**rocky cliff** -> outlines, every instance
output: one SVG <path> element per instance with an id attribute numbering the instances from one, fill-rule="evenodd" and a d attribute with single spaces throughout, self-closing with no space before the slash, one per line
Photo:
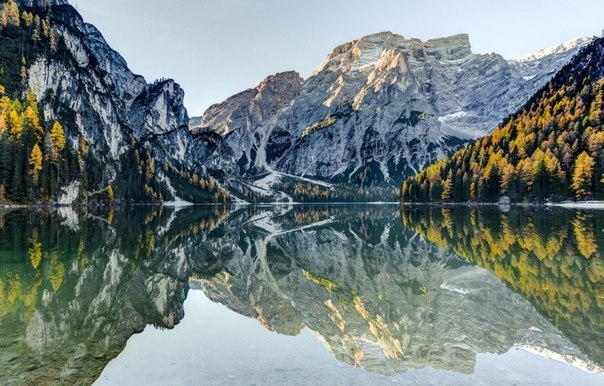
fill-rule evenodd
<path id="1" fill-rule="evenodd" d="M 362 186 L 397 184 L 405 177 L 413 174 L 467 142 L 489 133 L 500 122 L 524 103 L 559 70 L 588 39 L 580 39 L 536 55 L 509 61 L 497 54 L 473 54 L 467 34 L 425 41 L 409 39 L 386 31 L 346 43 L 334 49 L 317 69 L 298 87 L 292 87 L 291 76 L 274 77 L 266 81 L 284 82 L 273 89 L 290 90 L 288 94 L 278 92 L 265 96 L 288 102 L 275 112 L 276 102 L 262 104 L 271 107 L 260 112 L 262 106 L 252 101 L 258 91 L 249 90 L 211 107 L 197 122 L 203 122 L 200 126 L 220 134 L 235 157 L 231 162 L 239 164 L 242 173 L 252 177 L 265 172 L 316 179 L 324 181 Z M 251 115 L 262 116 L 262 120 L 249 119 Z"/>
<path id="2" fill-rule="evenodd" d="M 208 165 L 203 155 L 208 151 L 208 144 L 199 138 L 193 138 L 188 129 L 189 118 L 183 104 L 184 90 L 172 80 L 162 79 L 149 83 L 141 76 L 130 71 L 125 60 L 107 44 L 102 35 L 93 25 L 84 22 L 76 10 L 64 1 L 30 1 L 19 2 L 19 7 L 47 21 L 55 36 L 58 48 L 35 55 L 26 65 L 26 86 L 35 94 L 46 121 L 60 121 L 65 131 L 70 151 L 81 156 L 82 173 L 90 176 L 70 181 L 58 181 L 62 185 L 71 185 L 71 198 L 94 199 L 94 192 L 104 192 L 111 185 L 117 198 L 141 201 L 154 200 L 175 200 L 180 195 L 178 190 L 202 190 L 197 182 L 191 183 L 193 174 L 198 173 L 202 178 Z M 191 147 L 204 148 L 197 151 L 195 158 L 188 156 Z"/>

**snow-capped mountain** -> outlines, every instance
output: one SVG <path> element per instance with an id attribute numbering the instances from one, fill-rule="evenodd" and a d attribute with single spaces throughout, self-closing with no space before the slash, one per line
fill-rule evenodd
<path id="1" fill-rule="evenodd" d="M 263 105 L 257 104 L 260 86 L 255 90 L 248 90 L 212 107 L 196 122 L 196 126 L 220 134 L 243 175 L 250 177 L 268 172 L 362 186 L 398 184 L 403 177 L 411 175 L 469 141 L 487 134 L 506 117 L 520 107 L 562 67 L 589 39 L 581 39 L 520 59 L 508 61 L 498 54 L 474 54 L 467 34 L 425 41 L 410 39 L 388 32 L 383 32 L 346 43 L 334 49 L 317 69 L 300 86 L 297 74 L 281 74 L 268 78 L 263 83 L 272 83 L 271 92 L 262 94 Z M 262 110 L 262 105 L 270 106 L 271 111 Z M 249 117 L 262 116 L 261 120 Z"/>

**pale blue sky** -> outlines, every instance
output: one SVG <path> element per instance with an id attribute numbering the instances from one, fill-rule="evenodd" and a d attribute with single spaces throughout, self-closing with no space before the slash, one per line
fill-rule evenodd
<path id="1" fill-rule="evenodd" d="M 604 0 L 500 0 L 496 1 L 474 0 L 418 0 L 414 1 L 396 0 L 168 0 L 70 0 L 86 20 L 99 28 L 111 46 L 125 58 L 133 72 L 143 75 L 149 81 L 162 77 L 174 78 L 186 91 L 185 103 L 191 116 L 201 115 L 207 107 L 247 88 L 253 87 L 268 75 L 287 70 L 296 70 L 306 78 L 335 46 L 368 34 L 388 30 L 406 37 L 426 39 L 468 32 L 474 53 L 497 52 L 508 58 L 547 48 L 580 36 L 601 35 L 604 25 Z"/>

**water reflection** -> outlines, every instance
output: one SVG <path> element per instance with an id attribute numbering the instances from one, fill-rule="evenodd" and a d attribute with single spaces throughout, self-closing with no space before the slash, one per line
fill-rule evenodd
<path id="1" fill-rule="evenodd" d="M 480 210 L 460 207 L 446 208 L 405 208 L 401 215 L 404 226 L 417 232 L 439 246 L 455 251 L 458 255 L 492 272 L 512 289 L 527 299 L 545 316 L 597 363 L 604 364 L 604 217 L 601 212 L 515 209 L 504 214 L 494 209 L 484 208 Z"/>
<path id="2" fill-rule="evenodd" d="M 495 210 L 458 208 L 403 209 L 391 206 L 347 207 L 286 206 L 282 207 L 248 207 L 230 211 L 222 207 L 196 208 L 177 211 L 159 208 L 93 213 L 19 211 L 0 214 L 0 376 L 9 383 L 91 383 L 123 348 L 128 337 L 150 324 L 169 329 L 182 320 L 184 300 L 190 285 L 203 289 L 209 298 L 242 315 L 255 318 L 269 330 L 295 336 L 304 328 L 310 329 L 339 361 L 376 373 L 390 375 L 427 366 L 472 374 L 478 353 L 503 353 L 515 346 L 523 346 L 592 371 L 601 371 L 603 319 L 602 214 L 569 211 L 535 212 L 513 209 L 505 215 Z"/>
<path id="3" fill-rule="evenodd" d="M 472 373 L 477 353 L 504 353 L 514 346 L 522 346 L 552 356 L 562 356 L 567 361 L 586 369 L 599 372 L 602 322 L 600 309 L 557 309 L 571 316 L 542 315 L 523 297 L 524 291 L 513 291 L 488 271 L 458 257 L 451 245 L 440 248 L 433 243 L 441 233 L 453 229 L 454 219 L 431 216 L 432 210 L 413 209 L 417 219 L 431 226 L 421 230 L 408 211 L 403 212 L 403 225 L 396 208 L 326 208 L 310 209 L 296 207 L 282 214 L 266 211 L 246 213 L 247 219 L 233 231 L 226 229 L 222 237 L 234 237 L 228 244 L 228 253 L 221 253 L 221 272 L 198 276 L 208 297 L 242 314 L 256 318 L 269 329 L 284 334 L 296 334 L 304 327 L 311 329 L 338 360 L 376 373 L 392 375 L 414 368 L 430 367 Z M 594 284 L 588 289 L 584 283 L 575 283 L 577 276 L 559 274 L 556 283 L 536 274 L 530 277 L 518 276 L 518 289 L 530 286 L 552 288 L 560 292 L 573 288 L 573 294 L 580 292 L 593 303 L 598 302 Z M 512 236 L 522 229 L 500 224 L 499 211 L 481 213 L 491 223 L 483 223 L 474 210 L 474 233 L 453 233 L 451 238 L 465 245 L 477 246 L 481 252 L 479 240 L 466 237 L 479 234 L 490 240 L 502 225 Z M 572 340 L 560 335 L 556 322 L 563 318 L 586 319 L 592 323 Z M 564 266 L 582 277 L 587 268 L 580 259 Z M 575 256 L 577 251 L 567 247 L 551 258 L 564 260 L 563 254 Z M 533 222 L 545 222 L 538 213 L 522 213 Z M 498 274 L 498 261 L 491 265 L 481 264 Z M 595 216 L 583 219 L 586 226 L 596 226 L 587 220 L 596 220 Z M 564 212 L 559 212 L 558 221 L 565 223 Z M 497 255 L 479 254 L 486 261 Z M 519 253 L 517 258 L 524 262 L 528 257 Z"/>
<path id="4" fill-rule="evenodd" d="M 0 347 L 0 377 L 4 384 L 90 384 L 96 379 L 108 361 L 122 350 L 129 336 L 150 324 L 163 328 L 172 328 L 183 316 L 182 305 L 188 290 L 189 269 L 188 260 L 178 247 L 188 236 L 216 221 L 216 213 L 206 213 L 192 221 L 184 219 L 187 226 L 175 233 L 170 230 L 170 222 L 181 221 L 162 209 L 79 214 L 64 208 L 59 214 L 42 211 L 28 211 L 0 212 Z"/>

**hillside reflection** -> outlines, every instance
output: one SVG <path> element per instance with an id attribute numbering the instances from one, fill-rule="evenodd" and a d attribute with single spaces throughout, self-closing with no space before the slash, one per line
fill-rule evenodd
<path id="1" fill-rule="evenodd" d="M 0 348 L 0 378 L 4 384 L 91 384 L 98 376 L 108 361 L 121 352 L 128 338 L 134 333 L 142 331 L 148 324 L 163 328 L 172 328 L 183 316 L 183 303 L 189 288 L 188 282 L 190 270 L 188 260 L 179 246 L 191 236 L 210 228 L 223 214 L 218 211 L 195 213 L 191 216 L 176 216 L 173 211 L 159 208 L 151 210 L 126 210 L 118 212 L 86 213 L 77 214 L 69 209 L 61 209 L 58 213 L 47 211 L 26 211 L 0 212 Z"/>
<path id="2" fill-rule="evenodd" d="M 242 315 L 256 319 L 269 330 L 295 336 L 308 327 L 339 361 L 376 373 L 390 375 L 427 366 L 472 374 L 478 353 L 504 353 L 513 347 L 524 347 L 592 371 L 601 371 L 603 320 L 602 214 L 570 211 L 533 212 L 513 210 L 505 215 L 495 210 L 458 208 L 402 209 L 393 206 L 280 206 L 238 208 L 208 207 L 179 210 L 152 208 L 77 213 L 70 210 L 0 212 L 0 377 L 9 384 L 89 384 L 96 379 L 106 364 L 122 351 L 129 337 L 149 325 L 172 329 L 184 317 L 183 306 L 190 285 L 203 290 L 209 298 Z"/>
<path id="3" fill-rule="evenodd" d="M 415 208 L 404 208 L 401 216 L 404 226 L 422 235 L 432 242 L 444 248 L 452 250 L 460 256 L 492 272 L 514 290 L 532 303 L 538 311 L 554 323 L 568 337 L 599 363 L 604 363 L 604 217 L 603 212 L 556 210 L 542 210 L 514 209 L 507 213 L 503 213 L 494 208 L 470 209 L 462 207 L 440 208 Z"/>

